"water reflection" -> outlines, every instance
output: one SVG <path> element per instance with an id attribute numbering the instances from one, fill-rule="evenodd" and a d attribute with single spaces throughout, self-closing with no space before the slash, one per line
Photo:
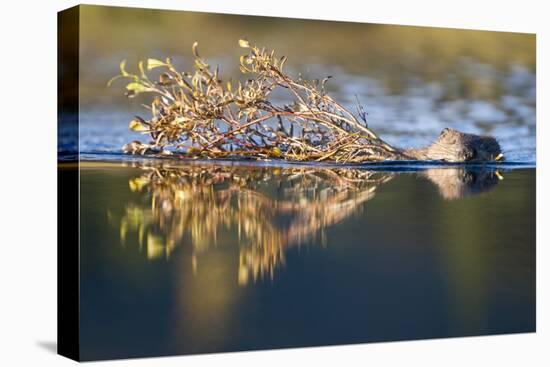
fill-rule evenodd
<path id="1" fill-rule="evenodd" d="M 292 247 L 307 244 L 326 246 L 326 229 L 362 211 L 365 203 L 373 198 L 377 190 L 400 173 L 347 168 L 286 167 L 282 168 L 218 164 L 171 165 L 167 164 L 133 164 L 143 172 L 129 180 L 129 189 L 140 196 L 139 204 L 129 203 L 119 220 L 110 213 L 111 222 L 120 227 L 120 239 L 123 246 L 136 243 L 149 260 L 168 259 L 177 247 L 189 244 L 192 248 L 191 264 L 194 275 L 199 271 L 201 255 L 220 244 L 222 237 L 230 237 L 239 247 L 237 280 L 241 286 L 265 277 L 273 278 L 276 269 L 285 264 L 285 251 Z M 486 192 L 494 188 L 503 176 L 496 170 L 467 167 L 447 167 L 420 171 L 413 174 L 435 184 L 442 198 L 454 200 Z M 128 240 L 132 236 L 137 237 L 137 241 Z"/>
<path id="2" fill-rule="evenodd" d="M 433 169 L 429 169 L 418 174 L 428 179 L 438 187 L 440 195 L 444 198 L 450 200 L 458 199 L 480 194 L 492 190 L 499 181 L 503 179 L 502 175 L 498 170 L 492 169 L 477 169 L 461 167 L 462 168 Z"/>

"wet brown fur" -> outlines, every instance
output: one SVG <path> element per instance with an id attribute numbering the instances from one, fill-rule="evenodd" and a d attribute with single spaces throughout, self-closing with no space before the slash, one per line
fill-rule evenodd
<path id="1" fill-rule="evenodd" d="M 402 155 L 401 159 L 424 160 L 436 160 L 448 162 L 478 162 L 493 161 L 498 159 L 502 152 L 499 144 L 495 138 L 491 137 L 465 133 L 449 128 L 444 128 L 435 142 L 426 147 L 401 151 Z"/>

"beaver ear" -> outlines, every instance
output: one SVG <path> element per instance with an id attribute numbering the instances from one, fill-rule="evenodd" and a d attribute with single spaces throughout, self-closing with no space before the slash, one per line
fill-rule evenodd
<path id="1" fill-rule="evenodd" d="M 441 131 L 440 136 L 444 136 L 446 134 L 450 131 L 450 128 L 445 128 Z"/>

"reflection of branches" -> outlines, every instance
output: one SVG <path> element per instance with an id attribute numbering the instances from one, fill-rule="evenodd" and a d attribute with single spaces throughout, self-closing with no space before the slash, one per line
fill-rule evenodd
<path id="1" fill-rule="evenodd" d="M 299 168 L 278 168 L 213 165 L 191 165 L 178 167 L 158 166 L 142 167 L 144 174 L 129 181 L 131 191 L 145 194 L 151 206 L 144 207 L 129 205 L 120 223 L 120 236 L 124 244 L 130 231 L 136 231 L 140 248 L 145 248 L 148 258 L 168 257 L 176 247 L 188 238 L 193 246 L 193 263 L 196 270 L 197 257 L 211 246 L 217 246 L 219 233 L 232 231 L 238 236 L 240 248 L 238 277 L 241 284 L 246 284 L 251 276 L 254 280 L 266 274 L 273 276 L 274 269 L 284 262 L 284 249 L 314 240 L 324 243 L 325 229 L 353 214 L 361 204 L 373 197 L 377 186 L 393 177 L 392 173 L 378 173 L 362 170 Z"/>
<path id="2" fill-rule="evenodd" d="M 175 248 L 187 240 L 191 243 L 193 270 L 197 270 L 198 256 L 213 246 L 217 246 L 220 238 L 232 234 L 238 237 L 239 249 L 239 263 L 238 280 L 241 285 L 265 275 L 273 276 L 275 268 L 285 262 L 285 249 L 313 241 L 325 244 L 325 229 L 355 214 L 364 203 L 373 197 L 378 186 L 392 179 L 396 173 L 344 168 L 276 168 L 252 166 L 206 165 L 192 165 L 182 166 L 142 166 L 143 174 L 130 180 L 129 185 L 132 192 L 141 193 L 148 203 L 146 207 L 129 205 L 120 223 L 121 242 L 125 242 L 130 231 L 137 233 L 140 248 L 145 248 L 148 258 L 169 257 Z M 453 199 L 488 190 L 496 184 L 499 174 L 491 171 L 479 172 L 464 168 L 432 169 L 420 173 L 437 185 L 443 197 Z"/>

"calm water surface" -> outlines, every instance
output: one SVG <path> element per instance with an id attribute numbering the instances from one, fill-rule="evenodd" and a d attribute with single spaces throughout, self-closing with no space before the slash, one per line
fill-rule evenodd
<path id="1" fill-rule="evenodd" d="M 96 359 L 289 347 L 535 331 L 535 169 L 503 170 L 455 167 L 400 172 L 294 166 L 277 167 L 224 163 L 146 163 L 83 163 L 81 170 L 81 351 L 83 359 Z"/>

